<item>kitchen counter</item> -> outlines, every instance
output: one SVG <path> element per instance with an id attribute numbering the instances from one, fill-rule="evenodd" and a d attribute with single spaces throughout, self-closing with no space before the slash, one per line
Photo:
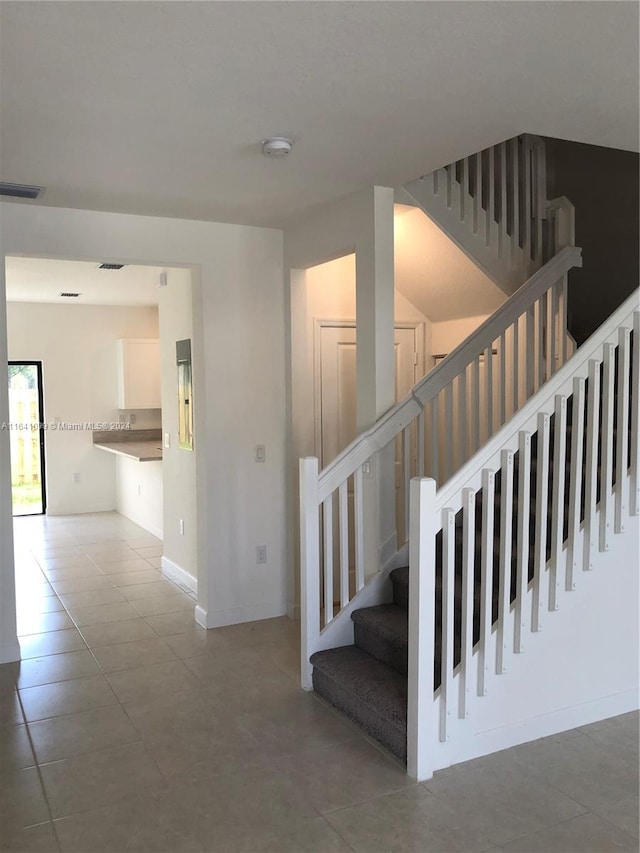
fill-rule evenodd
<path id="1" fill-rule="evenodd" d="M 141 462 L 158 461 L 162 461 L 162 448 L 158 441 L 119 441 L 115 442 L 94 443 L 95 447 L 102 450 L 124 456 Z"/>

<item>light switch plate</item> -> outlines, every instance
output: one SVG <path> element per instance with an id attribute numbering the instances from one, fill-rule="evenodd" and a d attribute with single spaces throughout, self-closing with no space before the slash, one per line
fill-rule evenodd
<path id="1" fill-rule="evenodd" d="M 164 447 L 168 449 L 171 445 L 171 439 L 170 432 L 165 432 L 164 435 Z"/>

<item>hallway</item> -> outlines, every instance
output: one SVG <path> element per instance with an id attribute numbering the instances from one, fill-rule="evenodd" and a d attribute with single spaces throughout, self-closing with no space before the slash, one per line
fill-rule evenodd
<path id="1" fill-rule="evenodd" d="M 23 662 L 0 667 L 0 851 L 58 853 L 183 853 L 263 851 L 300 853 L 402 851 L 501 851 L 505 853 L 637 851 L 638 714 L 631 714 L 525 745 L 440 772 L 431 781 L 417 786 L 406 777 L 403 768 L 313 695 L 298 688 L 298 624 L 282 618 L 205 631 L 193 621 L 194 600 L 158 572 L 161 542 L 114 512 L 99 515 L 19 518 L 15 522 L 19 630 Z"/>

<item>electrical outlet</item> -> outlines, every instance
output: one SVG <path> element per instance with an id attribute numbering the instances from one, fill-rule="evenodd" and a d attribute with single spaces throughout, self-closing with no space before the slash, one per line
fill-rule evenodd
<path id="1" fill-rule="evenodd" d="M 169 432 L 165 432 L 164 435 L 164 447 L 168 449 L 171 447 L 171 433 Z"/>
<path id="2" fill-rule="evenodd" d="M 255 448 L 255 463 L 264 463 L 266 460 L 266 449 L 265 445 L 257 445 Z"/>
<path id="3" fill-rule="evenodd" d="M 131 425 L 135 424 L 137 419 L 137 415 L 134 413 L 130 413 L 129 418 L 129 422 Z"/>
<path id="4" fill-rule="evenodd" d="M 184 535 L 184 521 L 183 519 L 179 519 L 179 533 L 180 535 Z"/>
<path id="5" fill-rule="evenodd" d="M 256 547 L 256 564 L 267 564 L 267 545 L 260 545 Z"/>

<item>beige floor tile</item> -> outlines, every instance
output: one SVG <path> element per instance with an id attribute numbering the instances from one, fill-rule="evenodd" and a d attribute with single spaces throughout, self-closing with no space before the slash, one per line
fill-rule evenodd
<path id="1" fill-rule="evenodd" d="M 91 557 L 96 563 L 130 559 L 134 558 L 136 553 L 126 545 L 119 543 L 109 542 L 85 544 L 83 548 L 85 554 Z"/>
<path id="2" fill-rule="evenodd" d="M 48 613 L 64 611 L 64 606 L 57 595 L 46 597 L 37 597 L 25 596 L 17 601 L 18 616 L 22 611 L 26 614 L 39 613 Z"/>
<path id="3" fill-rule="evenodd" d="M 46 763 L 107 748 L 120 746 L 140 740 L 139 734 L 120 705 L 113 705 L 30 723 L 29 729 L 37 759 L 40 764 Z"/>
<path id="4" fill-rule="evenodd" d="M 239 838 L 209 839 L 206 845 L 207 853 L 260 853 L 352 853 L 352 848 L 346 844 L 323 817 L 291 820 L 288 824 L 267 829 L 263 831 L 259 828 L 243 831 Z"/>
<path id="5" fill-rule="evenodd" d="M 148 571 L 150 567 L 149 563 L 145 559 L 133 557 L 135 558 L 112 561 L 97 560 L 96 562 L 104 575 L 129 573 L 139 571 Z"/>
<path id="6" fill-rule="evenodd" d="M 201 678 L 203 685 L 219 715 L 225 718 L 234 718 L 244 714 L 252 715 L 258 707 L 266 712 L 274 712 L 282 708 L 288 703 L 297 706 L 301 698 L 300 687 L 279 670 L 265 662 L 263 671 L 230 681 L 226 678 Z M 206 673 L 206 668 L 199 668 L 196 661 L 191 662 L 185 661 L 195 673 Z"/>
<path id="7" fill-rule="evenodd" d="M 59 850 L 52 822 L 47 822 L 24 828 L 15 828 L 3 827 L 1 839 L 3 853 L 55 853 Z"/>
<path id="8" fill-rule="evenodd" d="M 145 740 L 158 737 L 164 737 L 169 730 L 181 732 L 197 729 L 219 729 L 222 721 L 215 711 L 208 695 L 204 689 L 196 688 L 174 693 L 170 693 L 151 701 L 142 700 L 126 703 L 124 707 L 130 719 Z"/>
<path id="9" fill-rule="evenodd" d="M 3 832 L 47 821 L 49 815 L 37 768 L 33 768 L 18 770 L 0 775 L 0 814 L 2 818 L 1 824 Z"/>
<path id="10" fill-rule="evenodd" d="M 18 635 L 22 636 L 34 634 L 38 634 L 74 628 L 74 623 L 66 612 L 62 611 L 57 611 L 45 613 L 39 613 L 35 612 L 27 613 L 23 611 L 18 613 L 17 623 Z"/>
<path id="11" fill-rule="evenodd" d="M 62 596 L 86 592 L 102 590 L 108 590 L 113 588 L 112 582 L 96 568 L 94 575 L 77 578 L 70 578 L 59 580 L 52 580 L 52 584 L 58 596 Z"/>
<path id="12" fill-rule="evenodd" d="M 30 635 L 19 638 L 22 659 L 41 657 L 54 654 L 85 649 L 86 645 L 78 631 L 74 629 L 56 631 Z"/>
<path id="13" fill-rule="evenodd" d="M 502 846 L 501 850 L 505 853 L 606 853 L 617 853 L 622 850 L 626 853 L 638 853 L 638 844 L 636 839 L 604 820 L 593 814 L 585 814 L 531 835 L 522 837 Z"/>
<path id="14" fill-rule="evenodd" d="M 159 636 L 167 636 L 173 634 L 177 634 L 192 630 L 195 622 L 194 612 L 186 610 L 185 611 L 168 613 L 146 617 L 146 620 L 156 632 Z"/>
<path id="15" fill-rule="evenodd" d="M 47 572 L 58 570 L 70 570 L 75 567 L 81 569 L 94 568 L 91 563 L 88 557 L 80 551 L 68 549 L 66 553 L 56 553 L 55 556 L 38 557 L 38 562 L 42 569 Z"/>
<path id="16" fill-rule="evenodd" d="M 0 778 L 11 772 L 34 766 L 36 762 L 32 751 L 26 726 L 22 725 L 0 727 Z"/>
<path id="17" fill-rule="evenodd" d="M 89 811 L 56 821 L 55 826 L 63 853 L 124 853 L 201 853 L 203 848 L 193 835 L 183 811 L 168 794 L 149 795 L 141 794 L 118 804 Z"/>
<path id="18" fill-rule="evenodd" d="M 139 617 L 139 613 L 135 609 L 130 602 L 124 601 L 107 604 L 92 606 L 80 607 L 73 610 L 72 616 L 77 626 L 81 628 L 107 623 L 111 623 L 129 620 Z"/>
<path id="19" fill-rule="evenodd" d="M 67 610 L 71 613 L 86 611 L 88 608 L 123 602 L 125 599 L 121 592 L 112 587 L 108 588 L 62 594 L 59 595 Z"/>
<path id="20" fill-rule="evenodd" d="M 176 656 L 168 645 L 158 637 L 137 641 L 96 647 L 93 652 L 104 672 L 113 672 L 146 666 L 170 660 L 176 660 Z"/>
<path id="21" fill-rule="evenodd" d="M 220 653 L 231 647 L 229 642 L 222 637 L 216 630 L 206 630 L 200 627 L 195 621 L 191 629 L 179 634 L 165 636 L 164 640 L 174 651 L 179 658 L 190 658 L 210 653 L 215 654 Z"/>
<path id="22" fill-rule="evenodd" d="M 162 776 L 142 745 L 134 743 L 123 747 L 101 750 L 43 765 L 41 769 L 43 784 L 53 817 L 58 818 L 126 800 L 142 791 L 149 793 L 162 790 L 165 786 Z"/>
<path id="23" fill-rule="evenodd" d="M 17 725 L 24 723 L 24 718 L 17 693 L 12 687 L 5 686 L 0 685 L 0 729 Z"/>
<path id="24" fill-rule="evenodd" d="M 136 548 L 135 550 L 138 555 L 143 558 L 161 557 L 163 552 L 162 544 L 148 547 Z"/>
<path id="25" fill-rule="evenodd" d="M 275 764 L 285 776 L 293 780 L 296 786 L 309 800 L 320 813 L 324 813 L 346 807 L 409 787 L 414 784 L 407 775 L 405 768 L 354 732 L 354 739 L 337 745 L 304 752 L 282 759 L 276 759 Z"/>
<path id="26" fill-rule="evenodd" d="M 102 646 L 148 639 L 154 639 L 158 637 L 154 631 L 139 614 L 135 612 L 137 618 L 129 620 L 98 624 L 82 628 L 82 634 L 90 648 L 94 649 Z"/>
<path id="27" fill-rule="evenodd" d="M 593 809 L 598 815 L 636 839 L 640 838 L 640 820 L 638 790 L 636 785 L 635 790 L 631 791 L 616 802 L 604 804 Z"/>
<path id="28" fill-rule="evenodd" d="M 46 575 L 49 581 L 54 584 L 64 581 L 83 580 L 90 582 L 91 578 L 101 577 L 101 573 L 99 568 L 87 558 L 85 564 L 65 568 L 46 570 Z M 90 585 L 83 588 L 92 588 Z"/>
<path id="29" fill-rule="evenodd" d="M 222 685 L 228 682 L 243 681 L 254 678 L 259 679 L 266 674 L 274 678 L 279 678 L 282 684 L 281 673 L 274 664 L 269 664 L 256 649 L 237 648 L 223 640 L 226 644 L 225 651 L 218 654 L 199 655 L 191 659 L 186 659 L 185 663 L 204 684 L 208 686 Z M 162 617 L 149 617 L 147 621 L 153 624 L 152 619 Z"/>
<path id="30" fill-rule="evenodd" d="M 285 616 L 276 618 L 238 624 L 214 629 L 227 639 L 232 640 L 234 645 L 239 648 L 248 647 L 263 647 L 265 643 L 272 643 L 276 641 L 286 641 L 292 644 L 299 644 L 299 623 Z"/>
<path id="31" fill-rule="evenodd" d="M 121 591 L 126 598 L 131 601 L 181 593 L 179 588 L 174 584 L 166 580 L 162 579 L 151 583 L 145 583 L 123 587 Z"/>
<path id="32" fill-rule="evenodd" d="M 151 665 L 141 668 L 129 669 L 118 672 L 109 673 L 107 677 L 113 689 L 121 702 L 146 701 L 161 697 L 171 692 L 178 692 L 195 688 L 199 686 L 199 682 L 182 662 L 177 660 Z"/>
<path id="33" fill-rule="evenodd" d="M 190 825 L 197 837 L 211 849 L 229 851 L 252 850 L 252 843 L 263 837 L 277 837 L 291 831 L 302 823 L 318 817 L 318 813 L 300 794 L 291 782 L 276 771 L 265 769 L 247 769 L 242 773 L 211 776 L 204 785 L 200 779 L 191 781 L 178 777 L 172 787 L 174 795 L 187 813 Z"/>
<path id="34" fill-rule="evenodd" d="M 160 569 L 162 565 L 162 556 L 153 556 L 145 558 L 147 561 L 153 568 Z"/>
<path id="35" fill-rule="evenodd" d="M 162 547 L 162 541 L 153 535 L 149 534 L 148 536 L 143 536 L 128 540 L 126 540 L 126 544 L 131 548 L 134 549 L 150 547 Z"/>
<path id="36" fill-rule="evenodd" d="M 161 595 L 145 599 L 138 599 L 132 602 L 141 615 L 145 616 L 149 616 L 165 614 L 183 611 L 189 611 L 192 615 L 195 608 L 196 602 L 188 596 L 182 593 L 177 592 L 170 595 Z"/>
<path id="37" fill-rule="evenodd" d="M 110 574 L 108 577 L 109 581 L 117 588 L 126 586 L 139 585 L 156 582 L 162 580 L 162 574 L 156 570 L 149 568 L 148 571 L 131 572 L 118 574 Z"/>
<path id="38" fill-rule="evenodd" d="M 26 718 L 28 722 L 39 720 L 113 704 L 117 704 L 118 701 L 104 676 L 96 676 L 51 684 L 19 690 Z"/>
<path id="39" fill-rule="evenodd" d="M 17 686 L 21 689 L 95 675 L 99 674 L 100 670 L 91 652 L 87 650 L 81 650 L 25 660 L 21 663 Z"/>

